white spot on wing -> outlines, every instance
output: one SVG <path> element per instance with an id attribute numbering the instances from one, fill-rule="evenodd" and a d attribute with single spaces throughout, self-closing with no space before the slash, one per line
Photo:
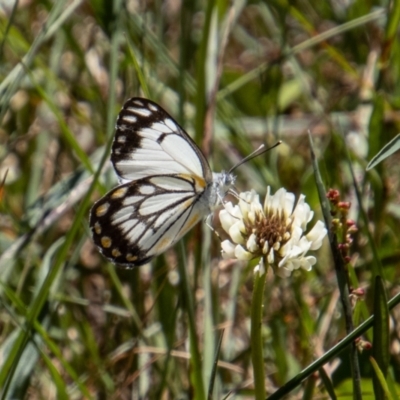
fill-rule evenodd
<path id="1" fill-rule="evenodd" d="M 143 117 L 147 117 L 151 115 L 152 113 L 152 111 L 148 109 L 144 108 L 132 108 L 131 107 L 127 108 L 127 110 L 135 114 Z"/>
<path id="2" fill-rule="evenodd" d="M 126 234 L 138 224 L 138 220 L 136 219 L 132 219 L 128 220 L 122 224 L 121 225 L 120 227 L 123 231 Z"/>
<path id="3" fill-rule="evenodd" d="M 144 105 L 144 104 L 141 100 L 137 99 L 136 98 L 133 102 L 134 104 L 140 107 L 143 107 Z"/>
<path id="4" fill-rule="evenodd" d="M 124 114 L 124 116 L 123 114 L 121 118 L 124 122 L 125 121 L 129 123 L 136 123 L 137 121 L 137 117 L 133 115 L 128 115 Z"/>
<path id="5" fill-rule="evenodd" d="M 126 220 L 132 217 L 132 215 L 135 211 L 135 207 L 133 206 L 128 206 L 130 207 L 125 207 L 121 209 L 112 215 L 111 220 L 114 225 L 116 225 L 120 224 Z"/>
<path id="6" fill-rule="evenodd" d="M 125 143 L 126 141 L 126 136 L 122 135 L 120 136 L 118 136 L 117 141 L 119 143 Z"/>
<path id="7" fill-rule="evenodd" d="M 160 145 L 157 141 L 151 139 L 140 135 L 144 138 L 141 141 L 141 148 L 138 148 L 137 151 L 143 151 L 141 152 L 145 153 L 148 151 L 153 150 L 160 152 L 159 153 L 163 152 L 162 153 L 167 156 L 165 152 L 162 149 Z M 168 155 L 168 159 L 171 159 L 170 155 L 169 157 Z M 158 134 L 156 139 L 158 139 Z"/>
<path id="8" fill-rule="evenodd" d="M 175 211 L 175 207 L 174 209 L 168 210 L 165 211 L 161 213 L 157 219 L 154 224 L 154 228 L 157 229 L 161 226 L 169 219 L 173 216 L 173 212 Z"/>
<path id="9" fill-rule="evenodd" d="M 128 206 L 132 205 L 136 203 L 144 198 L 143 196 L 127 196 L 123 201 L 123 206 L 127 207 Z"/>
<path id="10" fill-rule="evenodd" d="M 156 122 L 152 124 L 150 128 L 155 130 L 159 132 L 166 133 L 171 133 L 172 131 L 168 126 L 164 124 L 159 122 Z"/>
<path id="11" fill-rule="evenodd" d="M 146 226 L 145 224 L 140 222 L 128 233 L 127 234 L 127 238 L 130 242 L 135 243 L 139 240 L 146 228 Z"/>
<path id="12" fill-rule="evenodd" d="M 154 193 L 155 191 L 155 187 L 150 185 L 143 185 L 139 187 L 139 192 L 144 195 L 148 195 Z"/>
<path id="13" fill-rule="evenodd" d="M 168 118 L 164 120 L 165 125 L 169 128 L 172 130 L 170 131 L 177 131 L 178 129 L 177 125 L 175 123 L 172 119 Z"/>
<path id="14" fill-rule="evenodd" d="M 175 190 L 193 192 L 193 186 L 187 181 L 186 180 L 168 176 L 164 176 L 160 177 L 154 177 L 150 178 L 150 182 L 157 186 L 158 187 L 171 191 L 171 190 Z"/>
<path id="15" fill-rule="evenodd" d="M 184 194 L 174 193 L 166 193 L 164 194 L 160 194 L 152 196 L 148 198 L 142 203 L 140 207 L 139 212 L 142 216 L 153 214 L 161 211 L 173 206 L 176 203 L 183 200 L 192 197 L 184 192 Z"/>
<path id="16" fill-rule="evenodd" d="M 154 112 L 158 111 L 158 107 L 151 103 L 149 103 L 148 106 L 148 108 Z"/>
<path id="17" fill-rule="evenodd" d="M 150 128 L 142 128 L 141 130 L 137 131 L 137 134 L 144 138 L 147 138 L 156 141 L 160 136 L 160 132 L 154 130 Z"/>
<path id="18" fill-rule="evenodd" d="M 177 208 L 171 210 L 171 215 L 176 213 L 180 211 L 183 211 L 182 215 L 171 225 L 167 222 L 162 228 L 155 232 L 151 231 L 147 231 L 140 239 L 139 244 L 144 249 L 150 249 L 148 253 L 150 255 L 158 254 L 164 251 L 175 243 L 182 235 L 180 233 L 190 210 L 188 209 L 184 211 Z"/>
<path id="19" fill-rule="evenodd" d="M 138 158 L 135 157 L 141 150 L 136 150 L 134 159 L 125 159 L 117 161 L 116 167 L 120 176 L 127 180 L 136 180 L 154 175 L 179 174 L 192 174 L 192 172 L 187 170 L 184 166 L 173 160 L 163 151 L 157 152 L 150 152 L 143 151 L 142 155 Z"/>

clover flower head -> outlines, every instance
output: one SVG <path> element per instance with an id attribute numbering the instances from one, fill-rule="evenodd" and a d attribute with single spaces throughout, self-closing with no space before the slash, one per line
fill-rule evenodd
<path id="1" fill-rule="evenodd" d="M 264 262 L 272 266 L 276 274 L 282 277 L 290 276 L 292 271 L 301 268 L 309 271 L 316 262 L 316 258 L 306 254 L 311 250 L 316 250 L 321 247 L 323 239 L 327 232 L 325 225 L 321 221 L 317 221 L 313 228 L 309 232 L 305 233 L 307 226 L 314 214 L 310 207 L 305 201 L 305 196 L 301 195 L 295 205 L 295 195 L 281 188 L 272 196 L 268 187 L 264 205 L 260 204 L 259 195 L 254 191 L 240 193 L 238 205 L 234 205 L 230 202 L 225 203 L 219 214 L 222 227 L 231 239 L 222 241 L 222 257 L 227 258 L 235 258 L 239 260 L 249 260 L 260 257 L 260 262 Z"/>

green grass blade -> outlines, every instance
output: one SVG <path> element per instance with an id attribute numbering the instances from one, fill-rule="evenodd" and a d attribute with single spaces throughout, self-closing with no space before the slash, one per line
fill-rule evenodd
<path id="1" fill-rule="evenodd" d="M 183 249 L 181 252 L 181 257 L 178 263 L 178 268 L 181 281 L 181 292 L 185 295 L 183 299 L 188 318 L 189 330 L 190 356 L 190 362 L 191 366 L 190 371 L 190 377 L 193 387 L 193 398 L 197 400 L 203 400 L 206 398 L 205 385 L 202 373 L 202 363 L 199 346 L 198 335 L 196 327 L 196 312 L 193 293 L 189 280 L 188 273 L 187 263 L 183 254 Z"/>
<path id="2" fill-rule="evenodd" d="M 324 386 L 328 393 L 331 400 L 337 400 L 337 397 L 334 390 L 334 386 L 331 379 L 330 378 L 325 371 L 325 369 L 323 368 L 321 368 L 317 371 L 319 371 L 319 374 L 323 382 Z"/>
<path id="3" fill-rule="evenodd" d="M 394 400 L 390 392 L 387 384 L 385 378 L 384 374 L 376 361 L 373 357 L 370 357 L 370 361 L 372 365 L 373 369 L 375 373 L 374 378 L 374 390 L 375 398 L 378 399 L 383 399 Z"/>
<path id="4" fill-rule="evenodd" d="M 390 358 L 389 347 L 389 311 L 387 305 L 386 291 L 381 278 L 378 275 L 375 279 L 374 302 L 374 317 L 375 315 L 373 330 L 373 338 L 372 355 L 379 369 L 379 375 L 373 377 L 373 382 L 375 397 L 378 398 L 383 398 L 384 396 L 382 384 L 382 380 L 386 378 Z"/>
<path id="5" fill-rule="evenodd" d="M 217 374 L 218 363 L 222 342 L 224 332 L 222 331 L 220 334 L 220 336 L 217 344 L 215 353 L 215 357 L 212 370 L 210 376 L 208 388 L 208 394 L 207 399 L 212 400 L 213 398 L 213 392 L 216 378 Z"/>
<path id="6" fill-rule="evenodd" d="M 398 134 L 377 153 L 369 162 L 366 168 L 367 171 L 370 170 L 396 152 L 399 151 L 400 147 L 400 134 Z"/>

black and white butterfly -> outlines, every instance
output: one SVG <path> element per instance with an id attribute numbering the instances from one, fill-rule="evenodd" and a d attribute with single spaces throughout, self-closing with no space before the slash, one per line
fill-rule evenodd
<path id="1" fill-rule="evenodd" d="M 141 266 L 173 245 L 216 206 L 234 183 L 235 177 L 229 172 L 213 173 L 207 161 L 201 151 L 192 139 L 166 111 L 154 102 L 141 98 L 131 98 L 124 105 L 117 119 L 115 136 L 112 149 L 111 160 L 115 170 L 121 182 L 126 182 L 115 188 L 94 204 L 90 216 L 90 224 L 94 241 L 104 256 L 115 263 L 130 267 Z"/>

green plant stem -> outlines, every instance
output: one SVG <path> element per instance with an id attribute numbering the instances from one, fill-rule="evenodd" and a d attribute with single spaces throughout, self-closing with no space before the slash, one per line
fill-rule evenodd
<path id="1" fill-rule="evenodd" d="M 258 269 L 254 274 L 254 284 L 251 309 L 251 355 L 253 367 L 255 398 L 257 400 L 264 400 L 266 396 L 265 385 L 264 360 L 263 355 L 262 326 L 262 316 L 264 293 L 264 289 L 266 278 L 266 271 L 263 267 L 262 270 Z"/>

